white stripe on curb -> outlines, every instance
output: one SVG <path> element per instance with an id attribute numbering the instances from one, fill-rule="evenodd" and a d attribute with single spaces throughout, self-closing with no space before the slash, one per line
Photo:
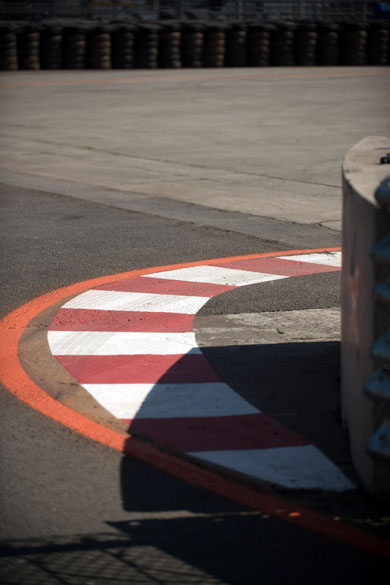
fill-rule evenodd
<path id="1" fill-rule="evenodd" d="M 308 255 L 307 254 L 288 256 L 282 256 L 278 257 L 279 259 L 295 261 L 306 263 L 312 263 L 337 267 L 341 267 L 342 257 L 341 252 L 329 252 L 327 253 L 316 253 Z"/>
<path id="2" fill-rule="evenodd" d="M 315 489 L 339 492 L 354 489 L 354 485 L 319 449 L 312 445 L 290 446 L 265 449 L 237 450 L 224 450 L 205 452 L 191 452 L 186 454 L 202 460 L 219 465 L 274 484 L 282 485 L 291 489 Z"/>
<path id="3" fill-rule="evenodd" d="M 260 412 L 237 394 L 225 383 L 194 383 L 166 384 L 159 383 L 155 384 L 83 384 L 84 388 L 106 409 L 119 419 L 195 417 L 229 416 L 236 415 L 255 414 Z"/>
<path id="4" fill-rule="evenodd" d="M 212 266 L 206 265 L 167 271 L 154 274 L 146 275 L 145 276 L 186 281 L 234 286 L 242 286 L 279 279 L 286 278 L 285 276 L 276 275 L 250 271 Z"/>
<path id="5" fill-rule="evenodd" d="M 190 353 L 201 353 L 193 332 L 181 333 L 127 332 L 52 331 L 48 331 L 48 340 L 51 351 L 55 355 L 78 355 L 82 356 L 91 355 L 178 355 Z"/>
<path id="6" fill-rule="evenodd" d="M 116 291 L 96 290 L 90 290 L 68 301 L 62 308 L 98 310 L 118 310 L 153 312 L 168 312 L 184 314 L 196 314 L 200 309 L 209 299 L 209 297 L 205 297 L 174 295 L 167 295 L 147 293 L 140 293 Z"/>

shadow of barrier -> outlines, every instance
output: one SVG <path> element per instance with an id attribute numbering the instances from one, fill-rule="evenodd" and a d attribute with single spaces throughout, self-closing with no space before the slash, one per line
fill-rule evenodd
<path id="1" fill-rule="evenodd" d="M 375 540 L 366 546 L 372 535 L 356 528 L 359 516 L 371 517 L 377 513 L 376 504 L 360 492 L 349 494 L 312 494 L 326 511 L 327 517 L 323 527 L 320 513 L 312 519 L 310 511 L 305 512 L 301 504 L 314 503 L 307 493 L 286 504 L 281 498 L 257 492 L 262 505 L 254 507 L 235 498 L 224 497 L 180 476 L 171 475 L 135 457 L 124 456 L 121 461 L 120 487 L 124 511 L 116 518 L 97 518 L 108 530 L 84 534 L 54 535 L 50 537 L 0 541 L 0 578 L 3 585 L 93 585 L 148 584 L 257 585 L 264 580 L 271 583 L 289 583 L 292 579 L 305 585 L 353 582 L 362 584 L 372 577 L 373 558 L 377 569 L 383 575 L 389 560 L 380 557 L 385 545 L 378 547 Z M 294 431 L 304 433 L 330 457 L 340 457 L 340 443 L 347 458 L 347 440 L 338 420 L 339 400 L 339 342 L 314 342 L 201 348 L 211 366 L 221 373 L 237 392 L 242 394 L 263 383 L 262 404 L 282 423 L 288 421 Z M 188 365 L 183 357 L 164 377 L 181 375 Z M 355 527 L 348 527 L 333 519 L 348 514 Z M 233 366 L 237 359 L 244 365 L 241 373 Z M 306 515 L 306 522 L 295 522 L 296 517 Z M 147 400 L 151 402 L 157 399 L 157 389 Z M 308 412 L 298 412 L 305 402 Z M 281 394 L 275 394 L 275 388 L 282 388 Z M 236 494 L 241 490 L 236 482 Z"/>
<path id="2" fill-rule="evenodd" d="M 207 511 L 202 500 L 200 500 L 201 513 L 183 512 L 171 515 L 166 511 L 148 518 L 140 516 L 128 521 L 108 521 L 106 532 L 37 539 L 24 539 L 0 542 L 0 573 L 3 585 L 145 585 L 258 585 L 264 579 L 271 583 L 288 583 L 296 579 L 304 585 L 311 585 L 314 581 L 320 585 L 342 585 L 348 577 L 355 583 L 365 583 L 372 575 L 374 558 L 377 571 L 385 571 L 388 560 L 374 557 L 356 549 L 311 533 L 298 527 L 260 513 L 249 513 L 237 510 L 222 511 L 220 506 Z"/>
<path id="3" fill-rule="evenodd" d="M 349 455 L 347 435 L 341 426 L 340 411 L 340 374 L 339 341 L 203 347 L 201 356 L 187 354 L 180 358 L 161 377 L 147 396 L 133 419 L 127 421 L 130 433 L 135 434 L 170 452 L 191 457 L 202 465 L 206 464 L 211 445 L 218 456 L 222 451 L 228 457 L 224 471 L 245 473 L 245 468 L 237 464 L 237 459 L 249 453 L 269 452 L 278 458 L 278 448 L 314 446 L 347 476 L 354 477 Z M 306 476 L 307 490 L 316 492 L 322 489 L 319 480 L 310 480 L 310 456 L 307 452 L 308 460 L 297 458 L 297 471 L 287 472 L 291 464 L 280 460 L 280 468 L 286 466 L 286 484 L 276 485 L 278 490 L 293 489 L 294 481 L 300 489 L 298 468 Z M 265 468 L 254 469 L 252 463 L 247 475 L 262 485 L 272 484 L 272 463 L 270 476 L 265 462 Z M 237 409 L 247 404 L 246 413 L 226 415 L 225 404 L 233 390 L 237 398 Z M 122 488 L 124 509 L 131 509 L 131 487 L 124 482 Z M 223 384 L 208 383 L 210 373 L 213 380 L 224 380 Z M 206 402 L 203 417 L 199 412 L 201 401 Z M 294 454 L 289 452 L 288 457 L 294 460 Z M 210 399 L 211 413 L 206 403 Z M 290 472 L 294 479 L 287 478 Z"/>
<path id="4" fill-rule="evenodd" d="M 373 557 L 378 571 L 384 572 L 389 561 L 375 554 L 375 541 L 370 549 L 364 551 L 364 544 L 371 537 L 366 533 L 344 539 L 342 524 L 332 519 L 348 513 L 356 527 L 358 515 L 371 517 L 378 512 L 372 499 L 368 503 L 364 493 L 340 494 L 311 494 L 324 509 L 339 536 L 320 526 L 321 517 L 316 515 L 314 523 L 285 522 L 288 516 L 306 515 L 301 504 L 313 503 L 309 494 L 299 495 L 287 505 L 287 512 L 279 515 L 282 498 L 258 492 L 266 506 L 255 508 L 219 495 L 132 457 L 124 456 L 121 461 L 120 487 L 124 509 L 119 518 L 98 518 L 108 529 L 103 532 L 0 541 L 0 574 L 3 585 L 95 585 L 148 584 L 257 585 L 264 580 L 271 583 L 287 583 L 293 580 L 305 585 L 353 582 L 364 583 L 372 576 Z M 263 390 L 261 399 L 265 408 L 281 423 L 288 422 L 295 432 L 305 433 L 331 458 L 348 459 L 347 441 L 339 420 L 339 342 L 314 342 L 201 348 L 213 368 L 222 373 L 238 393 L 248 392 L 261 381 Z M 180 375 L 187 366 L 183 359 L 164 376 Z M 237 359 L 244 365 L 241 373 L 233 366 Z M 147 400 L 151 403 L 158 399 L 156 389 Z M 305 402 L 307 411 L 300 411 Z"/>

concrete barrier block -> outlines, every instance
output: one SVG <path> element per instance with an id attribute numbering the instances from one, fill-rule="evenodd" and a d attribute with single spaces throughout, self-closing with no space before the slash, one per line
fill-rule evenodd
<path id="1" fill-rule="evenodd" d="M 375 197 L 376 190 L 390 173 L 390 165 L 380 165 L 380 158 L 390 151 L 390 139 L 383 137 L 368 137 L 349 150 L 343 163 L 343 250 L 342 283 L 342 348 L 341 352 L 342 402 L 343 421 L 349 432 L 352 458 L 357 472 L 364 486 L 374 495 L 382 499 L 390 499 L 390 474 L 386 477 L 386 468 L 390 464 L 374 456 L 369 447 L 372 438 L 386 421 L 386 407 L 382 401 L 370 395 L 365 386 L 381 365 L 373 356 L 374 343 L 385 333 L 388 326 L 389 307 L 384 303 L 379 303 L 374 291 L 378 283 L 378 267 L 372 253 L 374 248 L 390 229 L 387 212 L 382 209 Z"/>

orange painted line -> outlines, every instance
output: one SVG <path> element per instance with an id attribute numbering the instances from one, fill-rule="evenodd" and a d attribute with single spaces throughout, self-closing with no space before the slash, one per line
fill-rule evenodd
<path id="1" fill-rule="evenodd" d="M 321 78 L 368 77 L 383 77 L 387 75 L 385 70 L 362 70 L 346 71 L 342 69 L 335 71 L 330 71 L 324 70 L 313 72 L 304 71 L 284 72 L 268 72 L 241 74 L 226 74 L 214 75 L 210 74 L 190 76 L 184 76 L 180 75 L 172 76 L 161 76 L 114 78 L 77 79 L 65 80 L 35 81 L 6 81 L 0 83 L 0 87 L 39 87 L 102 84 L 134 83 L 167 82 L 179 82 L 215 80 L 266 79 L 300 79 Z"/>
<path id="2" fill-rule="evenodd" d="M 335 521 L 320 513 L 297 506 L 286 498 L 263 493 L 236 480 L 198 466 L 186 459 L 159 450 L 153 446 L 125 433 L 119 433 L 94 422 L 52 398 L 27 375 L 18 359 L 18 348 L 21 337 L 29 322 L 41 312 L 55 303 L 93 287 L 117 280 L 170 269 L 225 262 L 241 259 L 260 258 L 332 251 L 339 251 L 341 248 L 320 248 L 322 249 L 285 251 L 239 256 L 150 268 L 101 277 L 74 284 L 43 295 L 27 303 L 6 316 L 0 323 L 0 382 L 11 392 L 21 400 L 39 412 L 83 436 L 141 460 L 167 473 L 243 505 L 248 508 L 255 509 L 335 540 L 378 556 L 390 557 L 390 543 L 374 535 L 344 523 Z"/>

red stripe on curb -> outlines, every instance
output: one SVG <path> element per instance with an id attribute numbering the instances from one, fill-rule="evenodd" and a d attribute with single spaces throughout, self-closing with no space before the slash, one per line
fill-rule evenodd
<path id="1" fill-rule="evenodd" d="M 213 266 L 230 268 L 257 272 L 261 272 L 269 274 L 280 275 L 290 277 L 314 274 L 328 272 L 340 271 L 339 267 L 325 265 L 306 262 L 293 261 L 284 259 L 264 259 L 256 259 L 240 260 L 232 262 L 222 262 Z"/>
<path id="2" fill-rule="evenodd" d="M 189 354 L 187 355 L 146 355 L 112 356 L 54 356 L 81 384 L 152 383 L 197 383 L 218 382 L 222 381 L 202 354 Z"/>
<path id="3" fill-rule="evenodd" d="M 206 297 L 211 297 L 226 292 L 235 288 L 235 286 L 221 285 L 216 284 L 192 282 L 149 277 L 141 277 L 134 279 L 127 279 L 103 285 L 95 288 L 98 290 L 104 290 L 126 292 L 137 292 L 159 294 L 193 296 Z"/>
<path id="4" fill-rule="evenodd" d="M 290 431 L 277 422 L 262 414 L 241 415 L 182 418 L 150 419 L 137 418 L 132 420 L 122 419 L 130 428 L 155 441 L 179 452 L 192 452 L 251 449 L 267 449 L 275 447 L 287 447 L 309 445 L 310 441 L 298 434 Z"/>
<path id="5" fill-rule="evenodd" d="M 132 332 L 175 332 L 179 333 L 192 331 L 193 315 L 173 313 L 160 313 L 148 312 L 101 310 L 79 309 L 67 309 L 61 308 L 50 323 L 49 329 L 53 331 L 89 331 Z"/>

